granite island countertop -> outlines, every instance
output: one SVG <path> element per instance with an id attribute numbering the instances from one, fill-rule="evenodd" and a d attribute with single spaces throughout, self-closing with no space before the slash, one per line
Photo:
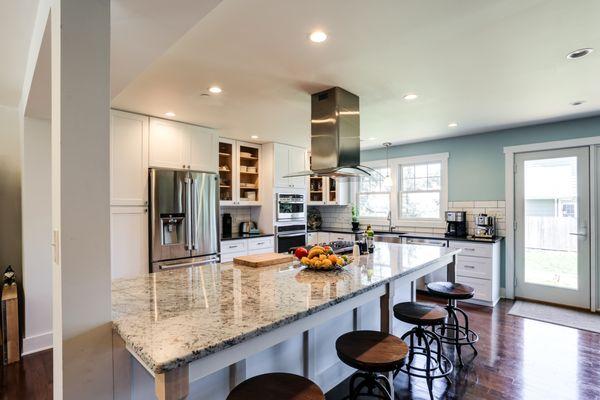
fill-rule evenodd
<path id="1" fill-rule="evenodd" d="M 225 263 L 158 272 L 135 278 L 114 280 L 112 284 L 112 309 L 113 327 L 130 349 L 155 373 L 166 372 L 317 312 L 434 263 L 443 258 L 457 254 L 459 250 L 429 246 L 376 243 L 375 253 L 361 257 L 340 271 L 321 272 L 307 270 L 296 262 L 272 267 L 252 268 Z"/>

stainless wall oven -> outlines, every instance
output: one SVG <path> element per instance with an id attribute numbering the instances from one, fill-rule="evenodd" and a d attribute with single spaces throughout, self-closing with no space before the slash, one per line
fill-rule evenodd
<path id="1" fill-rule="evenodd" d="M 288 252 L 290 248 L 305 246 L 306 244 L 306 224 L 297 225 L 280 225 L 275 227 L 276 243 L 276 252 L 281 253 Z"/>
<path id="2" fill-rule="evenodd" d="M 277 209 L 276 218 L 277 222 L 298 221 L 304 221 L 306 218 L 305 214 L 306 212 L 306 203 L 304 194 L 300 194 L 278 193 L 276 199 L 276 205 Z"/>

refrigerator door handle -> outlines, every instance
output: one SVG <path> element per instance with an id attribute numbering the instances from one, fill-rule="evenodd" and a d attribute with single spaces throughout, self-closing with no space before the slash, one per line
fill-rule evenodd
<path id="1" fill-rule="evenodd" d="M 185 178 L 185 201 L 186 205 L 185 209 L 186 215 L 186 223 L 185 230 L 186 228 L 185 246 L 186 250 L 191 250 L 191 241 L 192 223 L 191 208 L 192 210 L 191 203 L 191 183 L 189 178 Z"/>
<path id="2" fill-rule="evenodd" d="M 190 232 L 190 238 L 191 250 L 197 250 L 196 241 L 196 237 L 197 225 L 196 227 L 197 220 L 195 215 L 198 210 L 198 204 L 196 184 L 193 178 L 190 179 L 191 202 L 190 227 L 191 225 Z"/>

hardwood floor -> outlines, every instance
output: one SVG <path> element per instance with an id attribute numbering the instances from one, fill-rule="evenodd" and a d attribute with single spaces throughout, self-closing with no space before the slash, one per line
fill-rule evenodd
<path id="1" fill-rule="evenodd" d="M 480 340 L 476 346 L 480 354 L 473 359 L 472 352 L 467 346 L 462 349 L 465 366 L 454 371 L 452 377 L 453 385 L 448 386 L 444 380 L 437 380 L 434 384 L 435 399 L 459 399 L 472 400 L 476 399 L 503 400 L 543 400 L 600 399 L 600 334 L 593 333 L 508 315 L 513 302 L 503 299 L 495 308 L 479 307 L 462 303 L 458 305 L 469 314 L 471 326 L 480 334 Z M 394 383 L 398 399 L 430 399 L 424 379 L 413 378 L 411 387 L 405 374 L 399 374 Z M 327 400 L 341 400 L 347 393 L 347 381 L 327 393 Z M 429 301 L 433 299 L 420 296 L 420 300 Z"/>
<path id="2" fill-rule="evenodd" d="M 512 301 L 502 300 L 496 308 L 479 307 L 461 303 L 461 307 L 469 314 L 472 327 L 481 335 L 477 347 L 480 354 L 472 360 L 472 352 L 467 347 L 463 351 L 464 367 L 455 371 L 452 377 L 454 384 L 448 387 L 442 379 L 434 383 L 434 393 L 437 399 L 542 400 L 600 399 L 600 334 L 593 333 L 508 315 Z M 24 357 L 21 362 L 7 367 L 0 366 L 0 400 L 11 400 L 20 399 L 43 400 L 52 398 L 52 351 L 46 351 Z M 413 378 L 410 388 L 406 376 L 400 374 L 394 383 L 399 399 L 429 399 L 425 380 Z M 327 394 L 327 400 L 337 400 L 346 395 L 348 383 L 344 382 Z"/>
<path id="3" fill-rule="evenodd" d="M 0 365 L 0 400 L 48 400 L 52 399 L 52 350 L 44 351 L 23 357 L 21 361 L 7 366 Z"/>

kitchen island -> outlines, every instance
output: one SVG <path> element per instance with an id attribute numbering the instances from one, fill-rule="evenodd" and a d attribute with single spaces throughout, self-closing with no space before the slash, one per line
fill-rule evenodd
<path id="1" fill-rule="evenodd" d="M 400 335 L 407 327 L 393 318 L 392 308 L 395 303 L 414 299 L 414 281 L 424 275 L 448 265 L 448 280 L 455 280 L 455 258 L 459 250 L 428 246 L 376 243 L 375 253 L 355 260 L 343 270 L 327 272 L 307 270 L 296 263 L 260 268 L 243 267 L 226 263 L 156 273 L 142 277 L 113 281 L 113 308 L 115 377 L 116 399 L 146 399 L 156 397 L 160 399 L 224 399 L 231 388 L 248 377 L 267 372 L 282 371 L 303 375 L 313 380 L 326 392 L 354 372 L 337 359 L 334 344 L 338 336 L 350 330 L 363 329 L 378 329 Z"/>

